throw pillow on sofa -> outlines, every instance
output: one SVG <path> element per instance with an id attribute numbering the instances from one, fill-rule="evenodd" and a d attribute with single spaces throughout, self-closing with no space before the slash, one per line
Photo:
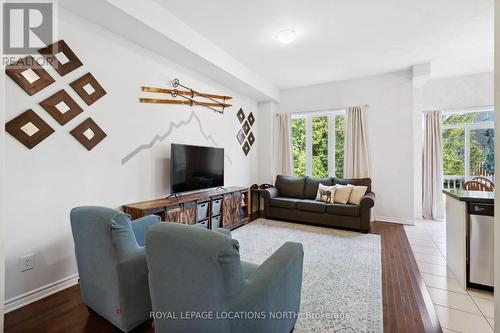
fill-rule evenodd
<path id="1" fill-rule="evenodd" d="M 317 193 L 316 200 L 319 201 L 330 203 L 332 203 L 334 198 L 336 187 L 337 186 L 326 186 L 322 184 L 319 184 Z"/>
<path id="2" fill-rule="evenodd" d="M 336 189 L 335 193 L 334 200 L 333 202 L 337 203 L 344 204 L 348 203 L 349 199 L 349 198 L 354 187 L 353 185 L 336 185 Z"/>
<path id="3" fill-rule="evenodd" d="M 358 186 L 350 185 L 354 187 L 353 188 L 349 198 L 348 203 L 358 205 L 360 205 L 361 198 L 364 196 L 367 190 L 367 186 Z"/>

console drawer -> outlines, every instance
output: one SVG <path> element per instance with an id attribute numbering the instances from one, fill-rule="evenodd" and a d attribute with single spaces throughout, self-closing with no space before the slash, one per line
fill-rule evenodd
<path id="1" fill-rule="evenodd" d="M 216 216 L 220 214 L 221 212 L 222 198 L 220 198 L 212 200 L 212 216 Z"/>
<path id="2" fill-rule="evenodd" d="M 221 227 L 221 216 L 219 215 L 220 216 L 215 216 L 211 218 L 211 229 L 213 230 Z"/>
<path id="3" fill-rule="evenodd" d="M 200 221 L 208 218 L 208 211 L 209 203 L 208 201 L 206 202 L 202 202 L 197 204 L 197 221 Z"/>
<path id="4" fill-rule="evenodd" d="M 198 222 L 198 224 L 203 226 L 208 229 L 208 219 L 206 219 L 206 220 Z"/>

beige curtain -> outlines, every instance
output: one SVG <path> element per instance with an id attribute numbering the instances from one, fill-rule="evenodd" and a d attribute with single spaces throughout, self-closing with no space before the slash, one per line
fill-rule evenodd
<path id="1" fill-rule="evenodd" d="M 290 114 L 283 113 L 281 114 L 277 114 L 276 121 L 276 145 L 275 168 L 276 175 L 293 175 L 293 157 L 292 153 L 291 130 L 291 118 Z"/>
<path id="2" fill-rule="evenodd" d="M 443 163 L 442 158 L 442 140 L 441 117 L 441 112 L 437 111 L 427 112 L 423 115 L 425 119 L 424 138 L 423 156 L 422 163 L 422 214 L 424 218 L 438 220 L 444 219 L 444 209 L 443 196 L 441 192 L 442 186 Z"/>
<path id="3" fill-rule="evenodd" d="M 367 106 L 356 106 L 354 107 L 348 107 L 346 111 L 346 117 L 344 153 L 344 178 L 361 178 L 370 176 L 370 166 L 366 133 L 366 124 L 364 118 L 364 114 L 366 111 Z"/>

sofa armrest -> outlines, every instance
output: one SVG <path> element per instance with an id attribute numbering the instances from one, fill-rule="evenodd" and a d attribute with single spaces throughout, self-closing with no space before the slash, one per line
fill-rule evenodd
<path id="1" fill-rule="evenodd" d="M 279 196 L 279 192 L 278 188 L 275 187 L 271 187 L 262 191 L 261 194 L 264 200 L 264 215 L 267 219 L 271 217 L 270 212 L 270 201 L 271 199 Z"/>
<path id="2" fill-rule="evenodd" d="M 251 320 L 242 320 L 235 323 L 236 327 L 235 331 L 272 332 L 289 332 L 295 323 L 300 307 L 303 266 L 303 247 L 301 243 L 286 242 L 247 278 L 240 292 L 229 305 L 229 311 L 241 311 L 273 313 L 277 312 L 295 314 L 289 318 L 261 320 L 257 319 Z"/>
<path id="3" fill-rule="evenodd" d="M 369 232 L 370 228 L 371 216 L 371 208 L 374 207 L 375 201 L 375 193 L 371 192 L 367 192 L 361 199 L 360 204 L 360 222 L 361 228 L 360 228 L 362 232 Z"/>
<path id="4" fill-rule="evenodd" d="M 137 242 L 139 246 L 144 246 L 145 242 L 145 234 L 147 229 L 152 225 L 161 222 L 161 220 L 159 216 L 155 215 L 149 215 L 142 217 L 132 221 L 131 223 L 134 234 Z"/>
<path id="5" fill-rule="evenodd" d="M 215 229 L 214 230 L 214 231 L 226 236 L 230 238 L 232 238 L 232 235 L 230 230 L 221 228 L 217 228 Z"/>

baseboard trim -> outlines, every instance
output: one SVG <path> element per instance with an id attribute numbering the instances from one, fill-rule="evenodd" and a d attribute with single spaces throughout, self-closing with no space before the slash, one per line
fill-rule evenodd
<path id="1" fill-rule="evenodd" d="M 5 301 L 4 306 L 4 312 L 7 313 L 15 310 L 30 304 L 65 289 L 75 285 L 78 283 L 78 274 L 76 274 L 46 285 L 15 297 L 9 299 Z"/>
<path id="2" fill-rule="evenodd" d="M 396 217 L 380 216 L 375 216 L 375 221 L 380 222 L 384 222 L 400 224 L 409 225 L 414 225 L 414 220 L 412 219 L 400 218 Z"/>

